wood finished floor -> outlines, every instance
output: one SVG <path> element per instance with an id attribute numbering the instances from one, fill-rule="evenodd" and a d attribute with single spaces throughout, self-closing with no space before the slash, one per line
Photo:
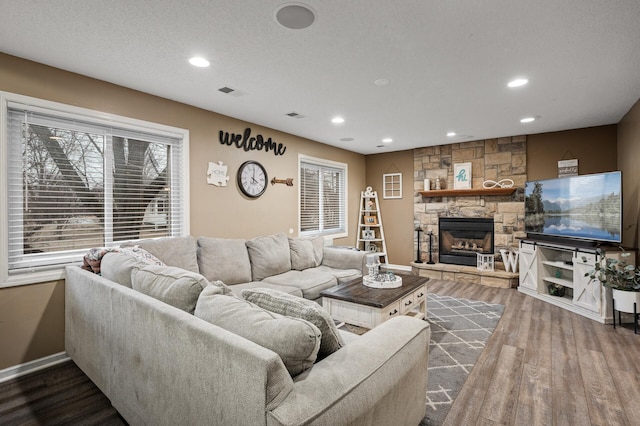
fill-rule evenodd
<path id="1" fill-rule="evenodd" d="M 434 280 L 428 284 L 431 293 L 506 305 L 504 314 L 453 405 L 444 423 L 449 426 L 472 425 L 566 425 L 574 426 L 597 425 L 640 425 L 640 335 L 635 336 L 630 328 L 616 328 L 600 324 L 510 289 L 501 289 Z M 71 361 L 0 385 L 0 425 L 125 425 L 106 398 Z"/>

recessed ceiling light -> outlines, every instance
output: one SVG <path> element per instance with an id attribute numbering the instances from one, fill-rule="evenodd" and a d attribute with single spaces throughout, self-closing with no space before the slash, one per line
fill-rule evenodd
<path id="1" fill-rule="evenodd" d="M 338 116 L 331 119 L 332 123 L 336 124 L 340 124 L 345 122 L 344 118 Z"/>
<path id="2" fill-rule="evenodd" d="M 447 133 L 446 136 L 448 137 L 452 137 L 456 136 L 457 133 L 455 132 L 451 131 Z"/>
<path id="3" fill-rule="evenodd" d="M 391 138 L 386 138 L 382 139 L 382 142 L 385 143 L 389 143 L 393 142 L 393 139 Z"/>
<path id="4" fill-rule="evenodd" d="M 389 84 L 390 80 L 385 78 L 381 78 L 374 81 L 374 84 L 378 86 L 384 86 Z"/>
<path id="5" fill-rule="evenodd" d="M 297 30 L 300 29 L 304 29 L 310 26 L 315 22 L 316 15 L 310 6 L 297 3 L 295 4 L 291 4 L 285 5 L 276 11 L 275 17 L 278 23 L 284 27 Z"/>
<path id="6" fill-rule="evenodd" d="M 513 88 L 520 87 L 525 85 L 528 83 L 528 79 L 524 78 L 517 78 L 513 80 L 512 79 L 509 83 L 508 81 L 508 87 Z"/>
<path id="7" fill-rule="evenodd" d="M 189 63 L 194 66 L 199 67 L 207 67 L 210 65 L 209 61 L 201 57 L 193 57 L 189 59 Z"/>
<path id="8" fill-rule="evenodd" d="M 535 121 L 535 117 L 525 117 L 527 118 L 523 118 L 519 121 L 522 123 L 529 123 Z"/>

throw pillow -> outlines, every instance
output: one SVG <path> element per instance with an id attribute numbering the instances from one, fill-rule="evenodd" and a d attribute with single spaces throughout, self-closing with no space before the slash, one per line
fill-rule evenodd
<path id="1" fill-rule="evenodd" d="M 314 237 L 316 238 L 311 239 L 314 251 L 315 263 L 316 267 L 321 265 L 323 261 L 323 256 L 324 244 L 325 242 L 324 237 L 320 236 Z"/>
<path id="2" fill-rule="evenodd" d="M 313 244 L 311 239 L 289 238 L 289 243 L 291 258 L 291 269 L 300 271 L 317 266 L 316 264 Z"/>
<path id="3" fill-rule="evenodd" d="M 345 344 L 334 323 L 328 312 L 315 302 L 275 290 L 266 288 L 241 290 L 243 298 L 269 311 L 286 316 L 304 319 L 315 325 L 321 332 L 321 342 L 318 357 L 320 359 L 325 357 L 336 351 L 345 345 Z"/>
<path id="4" fill-rule="evenodd" d="M 201 275 L 175 267 L 150 265 L 140 269 L 134 268 L 131 275 L 132 288 L 135 290 L 157 299 L 170 305 L 190 313 L 194 312 L 198 298 L 203 289 L 211 284 Z M 224 290 L 220 287 L 216 286 L 221 294 Z"/>
<path id="5" fill-rule="evenodd" d="M 291 261 L 288 237 L 283 233 L 279 233 L 271 236 L 260 237 L 247 241 L 246 245 L 251 263 L 251 268 L 253 281 L 260 281 L 267 277 L 273 276 L 287 272 L 291 269 Z"/>
<path id="6" fill-rule="evenodd" d="M 312 366 L 316 359 L 320 343 L 320 332 L 317 327 L 307 321 L 295 318 L 290 318 L 267 311 L 247 301 L 231 296 L 207 293 L 202 293 L 196 305 L 195 316 L 249 340 L 278 354 L 292 377 L 296 376 Z"/>

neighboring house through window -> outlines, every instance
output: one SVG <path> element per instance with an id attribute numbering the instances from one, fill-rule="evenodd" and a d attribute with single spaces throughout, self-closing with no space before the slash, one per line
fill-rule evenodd
<path id="1" fill-rule="evenodd" d="M 337 237 L 343 237 L 347 235 L 346 219 L 347 215 L 346 193 L 347 183 L 347 164 L 299 155 L 299 187 L 300 235 L 305 236 L 319 235 Z"/>
<path id="2" fill-rule="evenodd" d="M 45 278 L 47 271 L 60 271 L 63 265 L 80 261 L 88 248 L 116 246 L 124 241 L 145 238 L 183 235 L 188 232 L 185 181 L 188 131 L 6 93 L 2 97 L 2 178 L 5 183 L 2 190 L 3 218 L 2 256 L 3 282 L 34 282 Z"/>

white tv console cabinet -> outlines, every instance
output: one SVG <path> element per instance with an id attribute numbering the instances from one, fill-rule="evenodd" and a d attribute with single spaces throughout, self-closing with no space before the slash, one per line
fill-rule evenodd
<path id="1" fill-rule="evenodd" d="M 519 271 L 520 276 L 518 290 L 524 293 L 602 323 L 612 323 L 611 298 L 611 290 L 603 287 L 599 280 L 592 280 L 584 274 L 592 271 L 597 260 L 596 249 L 530 240 L 521 240 L 519 254 Z M 618 258 L 622 252 L 620 248 L 614 247 L 607 248 L 601 247 L 607 257 Z M 549 285 L 555 285 L 560 292 L 564 292 L 563 296 L 549 294 Z"/>

